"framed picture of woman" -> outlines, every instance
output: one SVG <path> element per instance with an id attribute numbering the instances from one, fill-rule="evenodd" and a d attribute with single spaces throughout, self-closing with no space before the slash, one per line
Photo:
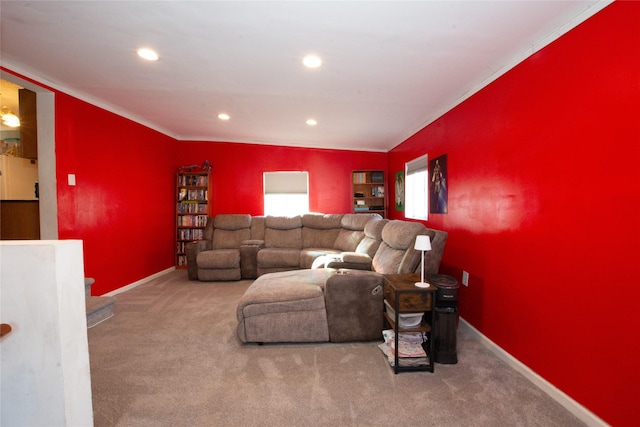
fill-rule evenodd
<path id="1" fill-rule="evenodd" d="M 448 191 L 447 168 L 447 155 L 445 154 L 430 161 L 429 164 L 430 177 L 429 184 L 430 189 L 429 202 L 429 213 L 444 214 L 448 213 Z"/>

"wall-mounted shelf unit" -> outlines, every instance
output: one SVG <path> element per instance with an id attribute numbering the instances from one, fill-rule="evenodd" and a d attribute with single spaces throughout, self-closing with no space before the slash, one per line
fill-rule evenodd
<path id="1" fill-rule="evenodd" d="M 386 218 L 386 199 L 385 172 L 381 170 L 357 170 L 352 172 L 352 185 L 353 207 L 353 213 L 377 213 Z"/>

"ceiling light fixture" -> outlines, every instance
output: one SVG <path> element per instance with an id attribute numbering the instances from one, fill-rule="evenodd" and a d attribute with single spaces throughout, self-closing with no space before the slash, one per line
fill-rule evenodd
<path id="1" fill-rule="evenodd" d="M 0 116 L 3 124 L 9 127 L 15 128 L 20 126 L 20 121 L 17 115 L 14 114 L 12 110 L 8 107 L 4 106 L 0 111 Z"/>
<path id="2" fill-rule="evenodd" d="M 307 120 L 306 119 L 306 124 L 310 126 L 314 126 L 317 125 L 317 121 L 315 119 L 311 118 Z"/>
<path id="3" fill-rule="evenodd" d="M 137 50 L 137 52 L 138 56 L 146 60 L 151 61 L 157 61 L 159 58 L 158 54 L 153 50 L 148 48 L 142 48 Z"/>
<path id="4" fill-rule="evenodd" d="M 305 57 L 304 57 L 302 63 L 303 61 L 304 66 L 308 67 L 309 68 L 317 68 L 321 66 L 322 64 L 322 59 L 319 57 L 315 55 L 309 55 Z"/>
<path id="5" fill-rule="evenodd" d="M 225 121 L 226 121 L 230 119 L 230 116 L 228 114 L 224 113 L 220 113 L 218 116 L 219 119 Z"/>

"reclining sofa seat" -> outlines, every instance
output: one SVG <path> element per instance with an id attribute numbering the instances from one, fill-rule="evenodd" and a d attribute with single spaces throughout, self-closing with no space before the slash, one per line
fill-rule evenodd
<path id="1" fill-rule="evenodd" d="M 302 249 L 300 253 L 299 267 L 305 269 L 311 268 L 316 259 L 328 253 L 337 253 L 340 251 L 334 248 L 334 244 L 341 232 L 341 225 L 343 218 L 343 214 L 306 214 L 302 216 Z"/>
<path id="2" fill-rule="evenodd" d="M 333 268 L 368 270 L 372 270 L 372 260 L 382 241 L 382 230 L 389 220 L 380 218 L 374 218 L 366 223 L 363 231 L 364 236 L 353 252 L 351 251 L 342 252 L 336 255 L 324 256 L 317 258 L 313 263 L 312 268 L 318 268 L 323 266 Z"/>
<path id="3" fill-rule="evenodd" d="M 269 273 L 299 269 L 300 251 L 302 248 L 302 216 L 287 217 L 266 216 L 264 226 L 264 248 L 258 251 L 257 256 L 257 272 L 258 276 Z"/>
<path id="4" fill-rule="evenodd" d="M 413 273 L 419 266 L 421 256 L 421 252 L 414 249 L 416 236 L 427 234 L 427 229 L 423 224 L 416 222 L 411 222 L 396 220 L 392 220 L 387 223 L 382 231 L 382 241 L 372 260 L 372 267 L 374 271 L 384 274 L 400 274 Z"/>
<path id="5" fill-rule="evenodd" d="M 201 244 L 203 249 L 195 256 L 196 273 L 199 280 L 206 281 L 216 281 L 241 280 L 240 248 L 242 243 L 251 238 L 251 216 L 243 214 L 220 214 L 213 218 L 212 226 L 204 231 L 211 235 L 211 239 L 206 243 Z M 188 258 L 188 268 L 190 267 Z"/>

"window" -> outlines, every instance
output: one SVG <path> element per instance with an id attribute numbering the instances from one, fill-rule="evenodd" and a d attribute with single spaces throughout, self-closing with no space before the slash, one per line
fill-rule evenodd
<path id="1" fill-rule="evenodd" d="M 426 220 L 428 216 L 428 157 L 426 154 L 422 156 L 410 161 L 405 164 L 405 217 L 409 218 Z"/>
<path id="2" fill-rule="evenodd" d="M 276 216 L 293 216 L 303 214 L 309 212 L 308 179 L 308 172 L 264 172 L 264 214 Z"/>

